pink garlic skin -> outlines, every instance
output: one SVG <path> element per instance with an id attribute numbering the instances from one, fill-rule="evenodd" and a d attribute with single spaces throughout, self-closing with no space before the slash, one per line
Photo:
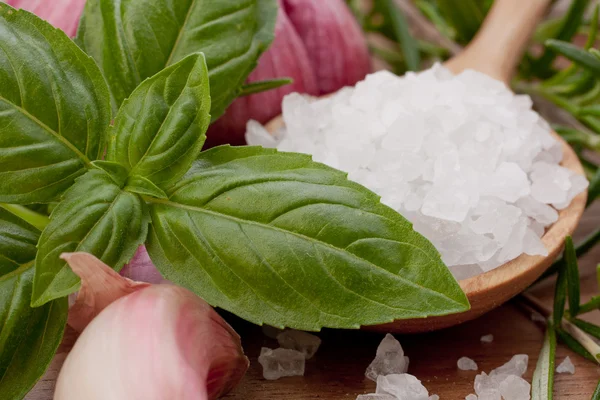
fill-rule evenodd
<path id="1" fill-rule="evenodd" d="M 145 246 L 141 245 L 138 249 L 132 260 L 121 269 L 120 273 L 121 275 L 134 281 L 143 282 L 154 284 L 169 283 L 169 281 L 163 278 L 159 271 L 157 270 L 149 256 Z"/>
<path id="2" fill-rule="evenodd" d="M 243 353 L 239 336 L 207 303 L 186 289 L 171 285 L 159 285 L 137 284 L 122 277 L 91 255 L 83 253 L 70 253 L 62 256 L 83 279 L 90 281 L 84 286 L 96 289 L 98 280 L 105 282 L 113 279 L 112 286 L 116 288 L 106 293 L 101 290 L 80 291 L 76 304 L 91 294 L 98 298 L 106 296 L 102 301 L 95 301 L 91 304 L 99 304 L 111 297 L 123 295 L 102 310 L 85 328 L 63 365 L 57 383 L 54 400 L 162 400 L 166 399 L 183 400 L 213 400 L 225 394 L 238 384 L 248 368 L 249 362 Z"/>
<path id="3" fill-rule="evenodd" d="M 246 124 L 249 119 L 254 119 L 262 123 L 269 121 L 281 113 L 281 103 L 285 95 L 294 92 L 305 93 L 315 95 L 319 93 L 315 74 L 309 59 L 306 49 L 280 3 L 275 30 L 275 39 L 269 49 L 261 57 L 257 67 L 250 75 L 247 82 L 253 82 L 284 77 L 289 77 L 293 79 L 293 83 L 273 90 L 239 98 L 231 104 L 223 116 L 210 126 L 207 135 L 207 147 L 212 147 L 219 144 L 228 143 L 234 145 L 241 145 L 245 144 L 244 134 L 246 129 Z"/>
<path id="4" fill-rule="evenodd" d="M 316 74 L 320 95 L 332 93 L 344 87 L 353 85 L 364 78 L 371 70 L 371 63 L 367 43 L 361 28 L 343 0 L 283 0 L 285 10 L 301 38 L 307 50 L 313 69 Z"/>
<path id="5" fill-rule="evenodd" d="M 58 28 L 62 30 L 70 37 L 75 37 L 80 18 L 87 0 L 3 0 L 12 7 L 19 9 L 23 9 L 33 13 Z"/>
<path id="6" fill-rule="evenodd" d="M 244 137 L 247 120 L 254 119 L 263 124 L 281 114 L 282 101 L 285 95 L 296 92 L 312 95 L 320 95 L 334 92 L 345 86 L 353 85 L 364 78 L 371 70 L 371 63 L 366 40 L 361 29 L 343 0 L 279 0 L 280 7 L 276 27 L 276 37 L 270 49 L 262 55 L 257 67 L 249 77 L 248 82 L 287 77 L 293 78 L 294 83 L 274 90 L 237 99 L 228 109 L 226 113 L 209 128 L 206 147 L 227 143 L 238 145 L 246 144 Z"/>

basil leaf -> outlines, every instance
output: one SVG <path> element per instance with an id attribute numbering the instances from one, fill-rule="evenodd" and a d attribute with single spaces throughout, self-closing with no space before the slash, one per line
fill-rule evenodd
<path id="1" fill-rule="evenodd" d="M 17 269 L 22 265 L 34 260 L 37 251 L 36 246 L 40 232 L 36 228 L 4 209 L 0 207 L 0 276 L 5 275 Z"/>
<path id="2" fill-rule="evenodd" d="M 47 203 L 53 201 L 72 184 L 75 178 L 83 174 L 87 165 L 102 154 L 105 134 L 111 120 L 110 97 L 106 83 L 95 63 L 62 32 L 34 15 L 0 3 L 0 129 L 0 202 L 13 203 Z"/>
<path id="3" fill-rule="evenodd" d="M 30 303 L 34 271 L 35 248 L 40 232 L 35 228 L 4 209 L 0 209 L 0 320 L 2 324 L 0 328 L 0 392 L 3 400 L 22 399 L 44 373 L 51 361 L 61 341 L 67 318 L 67 299 L 58 300 L 39 308 L 31 308 Z"/>
<path id="4" fill-rule="evenodd" d="M 30 308 L 30 302 L 35 269 L 33 261 L 19 269 L 0 278 L 0 318 L 3 322 L 0 333 L 0 392 L 3 400 L 19 400 L 23 398 L 43 375 L 51 362 L 61 342 L 66 324 L 68 309 L 67 298 L 59 299 L 38 308 Z"/>
<path id="5" fill-rule="evenodd" d="M 272 41 L 277 8 L 275 0 L 225 0 L 211 1 L 189 0 L 88 0 L 80 25 L 77 39 L 81 47 L 97 61 L 108 80 L 115 107 L 119 106 L 142 81 L 192 53 L 201 52 L 205 54 L 209 71 L 212 102 L 212 114 L 213 121 L 223 114 L 227 106 L 234 100 L 247 77 L 256 65 L 258 59 Z"/>
<path id="6" fill-rule="evenodd" d="M 133 257 L 139 245 L 143 243 L 147 235 L 148 215 L 145 205 L 137 195 L 122 190 L 106 172 L 94 169 L 78 179 L 74 185 L 66 192 L 63 200 L 52 213 L 50 223 L 43 232 L 40 239 L 36 261 L 37 265 L 32 300 L 32 306 L 39 306 L 51 300 L 68 295 L 78 289 L 80 281 L 63 260 L 59 259 L 60 254 L 66 252 L 83 251 L 93 254 L 112 267 L 118 270 Z"/>
<path id="7" fill-rule="evenodd" d="M 130 175 L 137 175 L 145 178 L 160 186 L 178 180 L 189 168 L 200 152 L 206 137 L 205 133 L 210 121 L 210 98 L 207 68 L 203 54 L 194 54 L 143 82 L 123 104 L 117 115 L 111 137 L 106 160 L 118 162 L 130 170 Z"/>
<path id="8" fill-rule="evenodd" d="M 350 328 L 387 322 L 398 319 L 450 314 L 468 309 L 468 301 L 456 281 L 441 261 L 439 254 L 427 240 L 413 230 L 411 224 L 391 209 L 381 204 L 377 196 L 363 187 L 347 180 L 346 174 L 312 161 L 310 156 L 254 147 L 233 147 L 223 146 L 204 152 L 183 179 L 167 191 L 168 200 L 153 199 L 149 200 L 152 223 L 147 247 L 152 259 L 165 277 L 196 292 L 210 303 L 255 323 L 317 331 L 320 327 Z"/>

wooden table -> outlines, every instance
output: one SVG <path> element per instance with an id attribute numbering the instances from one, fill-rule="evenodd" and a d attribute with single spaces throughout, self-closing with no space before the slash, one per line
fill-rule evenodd
<path id="1" fill-rule="evenodd" d="M 460 326 L 433 333 L 398 337 L 411 361 L 409 372 L 421 379 L 431 394 L 439 394 L 442 400 L 458 400 L 473 392 L 473 381 L 477 372 L 457 370 L 456 361 L 463 355 L 475 360 L 481 370 L 488 372 L 506 362 L 515 354 L 528 354 L 530 359 L 528 371 L 524 377 L 530 381 L 543 340 L 543 328 L 532 321 L 529 314 L 524 312 L 514 300 L 479 319 Z M 256 400 L 355 399 L 358 394 L 374 392 L 375 384 L 364 377 L 364 371 L 372 359 L 382 335 L 358 331 L 343 331 L 325 330 L 320 335 L 324 342 L 316 357 L 306 363 L 306 373 L 304 377 L 284 378 L 277 381 L 267 381 L 262 378 L 262 371 L 257 359 L 261 347 L 277 347 L 276 341 L 263 335 L 262 329 L 234 318 L 228 318 L 243 339 L 244 347 L 251 361 L 251 367 L 240 386 L 224 398 L 231 400 Z M 555 399 L 589 400 L 600 378 L 600 367 L 576 355 L 563 345 L 559 345 L 557 351 L 557 363 L 569 354 L 576 368 L 575 375 L 556 374 Z M 73 332 L 69 331 L 54 363 L 46 375 L 29 395 L 27 400 L 50 400 L 58 370 L 74 340 Z M 596 249 L 580 261 L 582 281 L 582 295 L 585 300 L 598 292 L 594 268 L 600 261 L 600 247 Z M 600 205 L 586 212 L 577 236 L 581 237 L 600 225 Z M 536 286 L 532 292 L 546 303 L 551 304 L 553 293 L 552 280 Z M 480 343 L 480 336 L 493 333 L 494 341 L 489 344 Z M 600 312 L 588 314 L 588 320 L 600 323 Z"/>

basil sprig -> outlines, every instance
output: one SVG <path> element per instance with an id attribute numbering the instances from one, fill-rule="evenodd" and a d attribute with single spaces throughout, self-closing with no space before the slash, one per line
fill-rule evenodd
<path id="1" fill-rule="evenodd" d="M 469 308 L 468 300 L 432 245 L 395 211 L 381 204 L 378 196 L 347 178 L 346 174 L 313 161 L 310 156 L 254 147 L 221 147 L 202 152 L 207 127 L 235 96 L 272 37 L 276 10 L 274 0 L 257 0 L 205 2 L 154 0 L 89 0 L 78 40 L 102 68 L 61 32 L 31 14 L 0 3 L 0 185 L 0 202 L 14 204 L 0 212 L 0 314 L 9 316 L 0 333 L 0 391 L 20 399 L 45 370 L 62 337 L 66 316 L 66 296 L 78 290 L 79 280 L 59 257 L 62 252 L 87 251 L 118 271 L 144 243 L 161 274 L 178 284 L 187 287 L 212 304 L 253 322 L 304 329 L 343 328 L 460 312 Z M 52 209 L 50 221 L 42 233 L 7 210 L 34 203 L 49 204 L 35 209 Z M 112 120 L 111 98 L 117 112 Z M 20 214 L 24 219 L 34 208 Z"/>

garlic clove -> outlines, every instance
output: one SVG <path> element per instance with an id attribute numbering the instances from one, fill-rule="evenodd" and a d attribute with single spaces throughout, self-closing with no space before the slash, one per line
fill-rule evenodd
<path id="1" fill-rule="evenodd" d="M 163 278 L 159 271 L 156 268 L 149 256 L 145 246 L 141 245 L 138 249 L 132 260 L 121 269 L 120 275 L 130 279 L 134 281 L 150 283 L 152 284 L 169 283 L 169 281 Z"/>
<path id="2" fill-rule="evenodd" d="M 350 10 L 343 0 L 283 0 L 284 9 L 306 47 L 313 69 L 316 73 L 320 94 L 328 94 L 336 91 L 345 86 L 351 86 L 363 79 L 371 70 L 371 62 L 365 36 Z"/>
<path id="3" fill-rule="evenodd" d="M 225 394 L 239 382 L 247 370 L 249 363 L 242 350 L 240 338 L 235 332 L 208 304 L 188 290 L 172 285 L 146 285 L 108 305 L 84 330 L 64 363 L 57 382 L 54 400 L 101 400 L 109 398 L 113 400 L 128 399 L 160 400 L 167 399 L 213 400 Z M 97 279 L 97 273 L 86 272 L 94 268 L 103 270 L 102 275 L 113 275 L 110 268 L 89 254 L 78 253 L 64 257 L 74 269 L 85 271 L 83 279 L 92 276 L 89 286 L 103 281 Z M 119 276 L 121 282 L 129 280 Z M 90 292 L 98 293 L 95 288 Z"/>
<path id="4" fill-rule="evenodd" d="M 235 145 L 245 144 L 244 136 L 247 121 L 252 119 L 265 123 L 280 114 L 282 101 L 285 95 L 294 92 L 306 93 L 315 95 L 319 92 L 315 75 L 307 51 L 298 34 L 280 5 L 277 18 L 275 32 L 275 39 L 270 48 L 261 56 L 257 68 L 249 75 L 248 82 L 253 82 L 271 79 L 288 77 L 293 79 L 293 83 L 273 90 L 236 99 L 221 118 L 211 125 L 207 134 L 207 147 L 228 143 Z"/>
<path id="5" fill-rule="evenodd" d="M 74 303 L 69 310 L 68 323 L 71 327 L 80 332 L 105 308 L 117 299 L 149 286 L 149 283 L 136 282 L 123 277 L 95 257 L 89 254 L 81 253 L 63 253 L 60 257 L 67 262 L 75 274 L 81 278 L 81 286 Z"/>
<path id="6" fill-rule="evenodd" d="M 65 32 L 70 37 L 74 37 L 76 33 L 79 24 L 79 20 L 87 0 L 3 0 L 12 7 L 19 9 L 23 9 L 33 13 Z"/>

